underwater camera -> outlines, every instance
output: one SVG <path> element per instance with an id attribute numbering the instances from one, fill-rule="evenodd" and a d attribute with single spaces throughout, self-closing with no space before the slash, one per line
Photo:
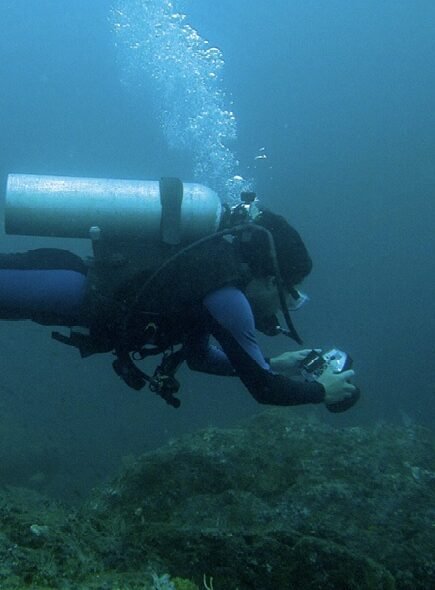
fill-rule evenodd
<path id="1" fill-rule="evenodd" d="M 301 374 L 306 381 L 317 381 L 327 367 L 330 367 L 336 374 L 351 369 L 353 362 L 352 358 L 345 352 L 338 349 L 334 348 L 324 353 L 312 350 L 302 362 L 300 368 Z M 355 390 L 349 398 L 330 404 L 326 404 L 327 409 L 334 413 L 338 413 L 346 411 L 356 403 L 360 396 L 360 391 L 357 386 Z"/>

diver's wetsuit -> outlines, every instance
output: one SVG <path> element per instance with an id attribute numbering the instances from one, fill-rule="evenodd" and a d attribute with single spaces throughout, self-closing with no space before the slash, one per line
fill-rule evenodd
<path id="1" fill-rule="evenodd" d="M 254 319 L 250 304 L 241 290 L 227 285 L 210 293 L 203 299 L 201 312 L 197 315 L 186 348 L 188 366 L 192 369 L 218 375 L 237 375 L 259 403 L 277 405 L 291 405 L 323 402 L 325 394 L 323 386 L 316 382 L 308 383 L 295 381 L 271 371 L 256 341 Z M 85 268 L 64 269 L 60 263 L 60 268 L 0 268 L 0 319 L 29 319 L 44 323 L 69 326 L 84 324 L 81 314 L 81 305 L 85 297 L 87 281 Z M 214 346 L 209 342 L 210 336 L 214 337 L 221 347 Z"/>

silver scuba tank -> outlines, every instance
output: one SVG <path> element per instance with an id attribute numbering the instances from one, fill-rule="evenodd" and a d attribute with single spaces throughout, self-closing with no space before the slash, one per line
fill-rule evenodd
<path id="1" fill-rule="evenodd" d="M 84 238 L 123 241 L 161 241 L 171 244 L 189 243 L 217 230 L 222 212 L 222 205 L 216 193 L 203 185 L 192 183 L 184 183 L 174 178 L 164 178 L 159 181 L 84 178 L 22 174 L 9 174 L 7 182 L 5 212 L 5 233 L 23 235 Z"/>

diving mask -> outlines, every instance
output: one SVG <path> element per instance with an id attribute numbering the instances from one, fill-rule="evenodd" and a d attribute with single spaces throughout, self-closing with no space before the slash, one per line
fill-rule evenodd
<path id="1" fill-rule="evenodd" d="M 298 310 L 306 304 L 309 300 L 309 296 L 305 293 L 294 287 L 289 288 L 289 295 L 287 301 L 287 307 L 289 311 L 294 311 Z"/>

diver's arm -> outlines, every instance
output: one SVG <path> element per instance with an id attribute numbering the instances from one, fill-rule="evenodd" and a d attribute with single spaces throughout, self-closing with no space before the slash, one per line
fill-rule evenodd
<path id="1" fill-rule="evenodd" d="M 206 296 L 203 303 L 208 312 L 210 325 L 212 334 L 217 340 L 236 373 L 253 396 L 259 403 L 275 405 L 292 405 L 324 402 L 325 396 L 325 389 L 320 383 L 314 382 L 307 383 L 293 380 L 283 375 L 273 372 L 263 355 L 255 338 L 255 324 L 251 308 L 245 296 L 240 290 L 233 287 L 224 287 Z"/>
<path id="2" fill-rule="evenodd" d="M 217 346 L 211 344 L 209 334 L 202 333 L 201 335 L 193 335 L 188 341 L 185 346 L 186 360 L 188 367 L 192 370 L 214 375 L 225 376 L 235 376 L 236 374 L 225 353 Z"/>

